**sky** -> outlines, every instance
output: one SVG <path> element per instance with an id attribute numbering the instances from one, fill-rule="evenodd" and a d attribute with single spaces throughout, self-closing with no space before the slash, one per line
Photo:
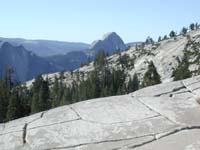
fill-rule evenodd
<path id="1" fill-rule="evenodd" d="M 179 32 L 183 26 L 187 26 L 193 22 L 200 22 L 200 0 L 0 0 L 0 37 L 14 38 L 43 39 L 64 41 L 77 42 L 83 42 L 90 43 L 94 40 L 101 38 L 103 34 L 114 31 L 121 36 L 125 43 L 145 40 L 147 36 L 150 36 L 157 40 L 158 36 L 167 34 L 172 30 Z"/>

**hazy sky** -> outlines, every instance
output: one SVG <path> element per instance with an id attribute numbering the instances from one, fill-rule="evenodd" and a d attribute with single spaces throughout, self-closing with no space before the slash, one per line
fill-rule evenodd
<path id="1" fill-rule="evenodd" d="M 170 30 L 174 29 L 174 30 L 179 31 L 182 27 L 187 25 L 192 22 L 200 22 L 200 0 L 0 0 L 0 37 L 18 37 L 32 39 L 44 39 L 68 41 L 78 41 L 90 43 L 94 40 L 100 38 L 104 33 L 114 31 L 118 33 L 122 37 L 125 42 L 142 41 L 149 35 L 156 39 L 160 35 L 168 34 Z"/>

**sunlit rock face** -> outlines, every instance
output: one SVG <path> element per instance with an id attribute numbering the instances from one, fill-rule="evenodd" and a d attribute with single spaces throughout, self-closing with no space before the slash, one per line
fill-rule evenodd
<path id="1" fill-rule="evenodd" d="M 117 96 L 95 99 L 60 107 L 26 117 L 3 124 L 0 124 L 0 150 L 54 150 L 58 149 L 65 150 L 128 150 L 132 149 L 139 150 L 200 150 L 200 106 L 196 100 L 200 92 L 200 75 L 186 80 L 162 84 L 150 87 L 148 87 L 127 95 Z"/>
<path id="2" fill-rule="evenodd" d="M 126 60 L 127 60 L 129 65 L 125 67 L 125 74 L 127 74 L 126 80 L 128 80 L 136 74 L 138 75 L 138 79 L 142 82 L 144 75 L 148 69 L 149 62 L 152 60 L 161 78 L 162 83 L 165 83 L 173 81 L 173 71 L 177 68 L 179 64 L 178 60 L 182 60 L 184 53 L 193 53 L 195 54 L 189 57 L 189 70 L 195 75 L 199 68 L 198 62 L 200 61 L 195 59 L 200 57 L 200 29 L 197 30 L 187 32 L 187 36 L 179 35 L 175 38 L 171 38 L 150 44 L 138 43 L 134 45 L 134 44 L 130 47 L 123 51 L 119 55 L 119 53 L 114 54 L 106 58 L 108 63 L 108 67 L 111 71 L 113 69 L 118 70 L 123 69 L 121 63 L 119 63 L 121 57 L 125 56 Z M 74 70 L 72 76 L 70 71 L 64 72 L 65 80 L 61 81 L 67 85 L 71 85 L 72 81 L 85 80 L 89 77 L 91 72 L 95 70 L 94 61 L 88 64 Z M 43 74 L 44 79 L 48 77 L 49 81 L 53 84 L 54 82 L 55 74 L 59 79 L 59 72 L 55 72 L 57 73 Z M 115 33 L 107 33 L 102 40 L 94 42 L 90 48 L 94 47 L 98 42 L 102 43 L 105 39 L 109 39 L 117 34 Z M 85 75 L 83 76 L 85 77 L 77 79 L 76 75 L 79 75 L 80 73 Z M 26 83 L 28 87 L 33 83 L 34 79 Z M 91 57 L 94 51 L 91 50 L 86 52 L 91 52 Z M 121 42 L 117 42 L 119 46 Z M 61 60 L 59 56 L 59 63 Z M 71 60 L 77 60 L 76 58 Z M 69 63 L 63 63 L 66 64 L 71 64 Z M 98 50 L 102 48 L 97 48 Z M 187 38 L 190 37 L 190 40 Z M 111 41 L 113 40 L 108 40 Z M 111 43 L 113 42 L 108 42 Z"/>
<path id="3" fill-rule="evenodd" d="M 125 50 L 127 48 L 125 44 L 122 39 L 121 39 L 119 35 L 118 36 L 115 32 L 112 32 L 105 34 L 101 40 L 97 40 L 92 43 L 90 47 L 90 49 L 95 51 L 96 54 L 100 49 L 101 49 L 105 51 L 106 53 L 111 54 L 112 54 L 118 50 Z"/>

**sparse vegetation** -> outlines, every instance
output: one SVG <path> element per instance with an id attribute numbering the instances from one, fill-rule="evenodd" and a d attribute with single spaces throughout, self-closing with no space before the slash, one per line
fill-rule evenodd
<path id="1" fill-rule="evenodd" d="M 191 31 L 192 30 L 195 30 L 195 24 L 193 23 L 191 23 L 189 27 Z"/>
<path id="2" fill-rule="evenodd" d="M 149 63 L 147 72 L 144 74 L 143 81 L 141 85 L 143 87 L 145 87 L 158 84 L 161 83 L 160 75 L 159 75 L 155 66 L 154 65 L 153 61 L 150 61 Z"/>
<path id="3" fill-rule="evenodd" d="M 182 36 L 183 35 L 187 35 L 186 34 L 188 30 L 186 27 L 183 27 L 181 31 Z"/>
<path id="4" fill-rule="evenodd" d="M 177 59 L 178 63 L 178 67 L 175 69 L 174 70 L 172 74 L 172 77 L 174 77 L 174 81 L 181 80 L 191 77 L 191 73 L 189 69 L 189 62 L 188 57 L 186 53 L 184 53 L 184 55 L 181 61 L 178 57 Z"/>
<path id="5" fill-rule="evenodd" d="M 171 38 L 175 37 L 176 35 L 176 33 L 172 30 L 169 35 Z"/>

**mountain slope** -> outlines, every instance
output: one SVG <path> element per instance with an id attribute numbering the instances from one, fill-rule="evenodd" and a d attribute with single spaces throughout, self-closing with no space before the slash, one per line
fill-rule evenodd
<path id="1" fill-rule="evenodd" d="M 84 50 L 89 48 L 89 44 L 84 43 L 68 42 L 55 41 L 45 40 L 29 40 L 17 38 L 0 38 L 0 41 L 4 42 L 8 42 L 15 46 L 19 46 L 21 45 L 25 47 L 25 49 L 26 49 L 30 51 L 35 53 L 36 55 L 45 57 L 46 56 L 58 55 L 65 54 L 69 52 L 76 51 L 84 51 Z"/>
<path id="2" fill-rule="evenodd" d="M 192 146 L 192 150 L 199 150 L 200 145 L 199 141 L 200 135 L 200 122 L 199 118 L 200 114 L 200 106 L 195 100 L 199 99 L 200 79 L 200 75 L 186 80 L 162 84 L 142 89 L 128 95 L 100 98 L 60 107 L 26 117 L 3 124 L 0 124 L 0 149 L 11 150 L 15 149 L 18 150 L 27 150 L 31 149 L 35 150 L 54 149 L 85 150 L 105 150 L 122 149 L 126 150 L 130 149 L 141 150 L 167 150 L 171 149 L 176 150 L 190 149 Z"/>
<path id="3" fill-rule="evenodd" d="M 136 47 L 131 47 L 127 50 L 123 52 L 113 55 L 107 58 L 109 68 L 112 70 L 112 68 L 119 70 L 122 69 L 122 64 L 119 62 L 122 57 L 127 63 L 125 67 L 124 71 L 127 76 L 127 81 L 131 77 L 136 73 L 138 76 L 140 81 L 142 81 L 144 75 L 148 68 L 149 61 L 153 61 L 156 68 L 161 77 L 161 81 L 165 83 L 173 80 L 172 74 L 174 69 L 177 68 L 179 62 L 178 58 L 181 60 L 185 52 L 189 53 L 193 53 L 193 55 L 188 57 L 190 62 L 189 68 L 193 76 L 198 74 L 200 59 L 200 29 L 188 32 L 186 36 L 180 35 L 174 38 L 171 38 L 150 44 L 145 45 L 143 44 Z M 66 81 L 63 81 L 70 84 L 74 81 L 78 81 L 77 80 L 76 74 L 84 74 L 84 81 L 87 77 L 94 69 L 94 62 L 79 68 L 73 71 L 73 75 L 69 72 L 65 72 Z M 52 82 L 55 75 L 59 76 L 58 72 L 53 74 L 48 74 Z M 29 86 L 32 81 L 28 82 Z"/>
<path id="4" fill-rule="evenodd" d="M 81 65 L 82 64 L 86 63 L 88 60 L 88 59 L 87 55 L 83 52 L 79 51 L 74 51 L 76 52 L 70 52 L 64 55 L 57 55 L 46 57 L 45 59 L 51 62 L 53 62 L 53 63 L 63 67 L 65 71 L 66 70 L 73 70 L 79 68 Z"/>
<path id="5" fill-rule="evenodd" d="M 44 73 L 48 73 L 57 71 L 61 69 L 61 68 L 56 65 L 45 60 L 44 59 L 37 56 L 31 52 L 27 51 L 23 46 L 18 46 L 16 47 L 7 42 L 3 43 L 1 48 L 0 49 L 0 73 L 3 74 L 5 67 L 8 65 L 12 67 L 15 73 L 15 78 L 19 81 L 25 81 L 33 78 L 40 74 Z"/>

